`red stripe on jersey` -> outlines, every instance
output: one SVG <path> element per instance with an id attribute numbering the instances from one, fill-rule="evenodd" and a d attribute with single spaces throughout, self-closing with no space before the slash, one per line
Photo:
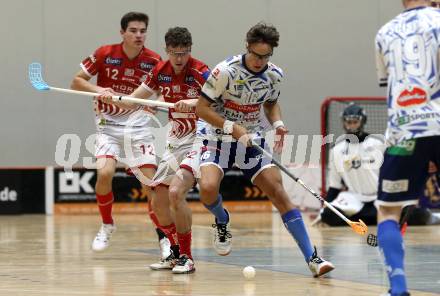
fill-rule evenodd
<path id="1" fill-rule="evenodd" d="M 171 131 L 171 135 L 175 136 L 177 138 L 182 138 L 192 133 L 195 133 L 196 129 L 196 123 L 194 120 L 188 119 L 184 119 L 178 118 L 180 119 L 174 119 L 173 121 L 173 125 Z"/>
<path id="2" fill-rule="evenodd" d="M 90 56 L 88 57 L 82 61 L 82 63 L 85 68 L 90 75 L 96 75 L 98 71 L 96 64 L 96 60 L 93 55 L 93 58 Z"/>
<path id="3" fill-rule="evenodd" d="M 249 113 L 256 112 L 260 110 L 260 104 L 244 105 L 240 105 L 230 100 L 226 100 L 224 106 L 224 108 L 232 109 L 243 113 Z"/>
<path id="4" fill-rule="evenodd" d="M 108 113 L 112 114 L 116 111 L 115 108 L 117 108 L 117 107 L 111 104 L 106 104 L 108 108 Z"/>

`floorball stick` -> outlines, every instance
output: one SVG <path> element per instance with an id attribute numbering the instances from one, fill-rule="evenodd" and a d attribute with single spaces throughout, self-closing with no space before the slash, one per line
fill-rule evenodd
<path id="1" fill-rule="evenodd" d="M 289 176 L 291 178 L 309 192 L 316 198 L 320 201 L 343 220 L 351 227 L 354 232 L 360 235 L 364 235 L 367 233 L 368 229 L 367 225 L 360 219 L 359 222 L 351 221 L 346 217 L 338 210 L 329 203 L 322 197 L 317 193 L 309 187 L 300 179 L 292 174 L 288 169 L 275 159 L 273 157 L 269 152 L 259 146 L 256 142 L 252 140 L 252 146 L 268 157 L 270 157 L 275 165 L 279 167 L 279 169 Z"/>
<path id="2" fill-rule="evenodd" d="M 81 91 L 61 88 L 50 86 L 44 81 L 42 74 L 42 67 L 40 63 L 31 63 L 29 66 L 29 79 L 31 83 L 34 88 L 40 91 L 54 91 L 63 93 L 67 93 L 85 96 L 91 97 L 95 97 L 100 96 L 100 94 L 91 92 Z M 167 108 L 174 107 L 174 104 L 161 101 L 147 100 L 136 98 L 124 96 L 112 96 L 112 101 L 121 101 L 143 105 L 158 107 Z"/>

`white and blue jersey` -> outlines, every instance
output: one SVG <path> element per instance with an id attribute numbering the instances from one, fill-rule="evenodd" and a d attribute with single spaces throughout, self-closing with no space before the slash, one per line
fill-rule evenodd
<path id="1" fill-rule="evenodd" d="M 247 68 L 244 61 L 245 55 L 236 55 L 220 63 L 214 68 L 202 89 L 202 96 L 215 104 L 214 107 L 217 113 L 226 119 L 241 125 L 247 129 L 248 133 L 254 134 L 258 134 L 264 130 L 264 123 L 262 123 L 262 104 L 266 102 L 276 102 L 280 94 L 280 84 L 283 79 L 283 73 L 281 69 L 272 63 L 268 63 L 266 68 L 260 72 L 256 73 Z M 222 129 L 207 124 L 206 130 L 208 137 L 220 138 L 222 135 Z"/>
<path id="2" fill-rule="evenodd" d="M 387 96 L 388 112 L 388 121 L 386 133 L 386 138 L 390 145 L 395 145 L 405 140 L 436 135 L 440 135 L 440 83 L 439 78 L 440 14 L 438 10 L 428 7 L 418 7 L 407 10 L 400 14 L 381 28 L 376 36 L 376 63 L 379 82 L 380 86 L 388 86 Z"/>
<path id="3" fill-rule="evenodd" d="M 206 121 L 205 121 L 200 118 L 199 118 L 196 124 L 196 139 L 205 139 L 206 137 L 207 131 L 206 127 L 207 125 Z"/>

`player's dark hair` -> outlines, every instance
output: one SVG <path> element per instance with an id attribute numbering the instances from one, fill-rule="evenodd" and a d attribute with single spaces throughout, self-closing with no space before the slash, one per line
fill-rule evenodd
<path id="1" fill-rule="evenodd" d="M 279 38 L 280 37 L 279 33 L 275 27 L 271 25 L 267 24 L 263 22 L 260 22 L 254 26 L 247 32 L 246 37 L 246 41 L 249 45 L 255 43 L 267 43 L 273 48 L 278 46 Z"/>
<path id="2" fill-rule="evenodd" d="M 120 21 L 121 27 L 121 28 L 124 32 L 127 29 L 129 22 L 135 21 L 144 22 L 146 26 L 147 27 L 148 27 L 149 19 L 148 15 L 145 14 L 140 12 L 127 12 L 121 19 L 121 23 Z"/>
<path id="3" fill-rule="evenodd" d="M 175 47 L 190 47 L 192 44 L 192 38 L 191 34 L 187 28 L 181 27 L 174 27 L 169 29 L 165 35 L 165 43 L 168 48 L 168 46 Z"/>

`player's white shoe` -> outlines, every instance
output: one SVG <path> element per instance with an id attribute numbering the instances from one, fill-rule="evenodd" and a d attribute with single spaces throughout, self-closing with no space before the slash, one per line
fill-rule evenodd
<path id="1" fill-rule="evenodd" d="M 163 259 L 162 258 L 159 262 L 151 264 L 149 267 L 153 270 L 169 270 L 173 269 L 176 264 L 177 260 L 173 253 L 171 251 L 171 253 L 167 258 Z"/>
<path id="2" fill-rule="evenodd" d="M 231 251 L 232 247 L 232 235 L 230 231 L 230 217 L 229 212 L 225 209 L 229 217 L 229 222 L 225 224 L 220 224 L 216 223 L 211 226 L 214 228 L 214 247 L 216 251 L 219 255 L 224 256 L 228 255 Z"/>
<path id="3" fill-rule="evenodd" d="M 97 252 L 102 251 L 108 248 L 112 234 L 116 231 L 116 226 L 113 224 L 102 224 L 102 225 L 95 238 L 92 244 L 92 249 Z"/>
<path id="4" fill-rule="evenodd" d="M 330 262 L 325 260 L 318 256 L 317 255 L 316 247 L 315 246 L 315 250 L 308 264 L 309 268 L 311 271 L 314 277 L 318 277 L 323 275 L 329 272 L 335 268 L 333 264 Z"/>
<path id="5" fill-rule="evenodd" d="M 165 237 L 159 240 L 160 254 L 161 252 L 161 259 L 165 259 L 169 257 L 170 256 L 172 251 L 171 250 L 171 246 L 170 242 L 168 238 Z"/>
<path id="6" fill-rule="evenodd" d="M 193 260 L 186 255 L 181 255 L 181 257 L 177 260 L 176 264 L 172 270 L 173 273 L 176 274 L 186 274 L 195 272 L 195 266 Z"/>

